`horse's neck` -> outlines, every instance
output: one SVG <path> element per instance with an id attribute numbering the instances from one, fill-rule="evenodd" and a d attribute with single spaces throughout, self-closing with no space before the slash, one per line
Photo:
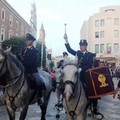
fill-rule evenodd
<path id="1" fill-rule="evenodd" d="M 7 82 L 9 83 L 18 83 L 19 85 L 19 82 L 21 79 L 23 79 L 24 76 L 22 68 L 21 70 L 20 68 L 15 62 L 8 60 L 7 62 L 8 66 L 7 70 L 8 68 L 7 72 L 8 70 L 7 74 L 8 72 L 7 77 Z M 16 82 L 16 81 L 17 81 L 18 82 Z M 18 81 L 18 80 L 19 80 L 19 81 Z"/>

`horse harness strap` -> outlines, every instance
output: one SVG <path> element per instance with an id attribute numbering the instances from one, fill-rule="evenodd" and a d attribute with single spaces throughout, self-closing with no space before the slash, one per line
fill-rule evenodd
<path id="1" fill-rule="evenodd" d="M 73 90 L 75 84 L 71 81 L 70 80 L 66 80 L 64 84 L 64 88 L 67 84 L 70 84 Z"/>
<path id="2" fill-rule="evenodd" d="M 20 87 L 20 88 L 14 96 L 10 96 L 7 90 L 6 88 L 6 91 L 9 98 L 9 101 L 12 102 L 19 93 L 23 86 L 25 82 L 25 77 L 24 79 L 21 86 Z"/>
<path id="3" fill-rule="evenodd" d="M 75 119 L 76 118 L 75 113 L 75 111 L 78 105 L 81 95 L 81 90 L 82 92 L 81 86 L 81 84 L 78 78 L 76 83 L 78 87 L 79 83 L 80 85 L 80 92 L 78 98 L 77 103 L 74 109 L 74 110 L 69 111 L 70 116 L 73 116 L 71 117 Z M 69 83 L 69 81 L 67 82 L 67 81 L 65 82 L 70 84 L 72 83 L 73 86 L 74 84 L 74 83 L 70 81 Z M 67 103 L 66 104 L 68 110 L 68 106 Z M 66 102 L 66 100 L 64 101 Z"/>

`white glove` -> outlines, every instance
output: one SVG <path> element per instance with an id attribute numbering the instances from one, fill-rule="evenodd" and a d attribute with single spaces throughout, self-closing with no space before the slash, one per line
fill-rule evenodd
<path id="1" fill-rule="evenodd" d="M 64 35 L 65 42 L 68 43 L 68 38 L 66 32 Z"/>

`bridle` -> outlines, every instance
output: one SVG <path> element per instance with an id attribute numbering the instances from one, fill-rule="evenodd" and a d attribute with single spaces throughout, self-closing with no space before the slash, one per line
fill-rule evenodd
<path id="1" fill-rule="evenodd" d="M 69 84 L 74 92 L 75 87 L 77 82 L 75 82 L 75 83 L 70 80 L 65 80 L 67 81 L 63 82 L 64 89 L 65 87 L 65 86 Z M 76 68 L 77 66 L 78 65 L 71 63 L 67 64 L 66 63 L 63 67 L 63 70 L 66 66 L 70 65 L 74 65 Z M 78 79 L 78 74 L 77 76 L 77 81 Z M 63 77 L 63 74 L 60 76 Z"/>
<path id="2" fill-rule="evenodd" d="M 74 108 L 74 109 L 69 111 L 69 107 L 67 103 L 66 98 L 65 100 L 66 106 L 69 114 L 74 120 L 76 118 L 76 114 L 75 111 L 77 108 L 78 104 L 80 100 L 81 94 L 81 84 L 79 80 L 79 75 L 77 75 L 77 81 L 75 83 L 70 80 L 67 80 L 63 83 L 64 87 L 65 90 L 65 86 L 69 84 L 71 87 L 73 91 L 73 95 L 74 93 L 73 97 L 76 93 L 77 91 L 78 93 L 78 88 L 80 84 L 80 91 L 77 102 Z M 77 67 L 78 68 L 76 64 L 71 63 L 67 64 L 64 66 L 63 65 L 63 70 L 65 66 L 66 67 L 68 65 L 73 65 Z M 76 90 L 75 91 L 75 89 L 76 89 Z"/>
<path id="3" fill-rule="evenodd" d="M 20 74 L 12 78 L 7 78 L 7 75 L 8 71 L 6 70 L 6 72 L 4 73 L 6 77 L 5 79 L 10 80 L 8 81 L 16 79 L 15 81 L 4 86 L 2 85 L 0 85 L 1 88 L 9 88 L 11 86 L 17 83 L 22 77 L 24 73 L 25 72 L 21 70 Z M 15 98 L 19 93 L 23 86 L 25 81 L 25 78 L 24 78 L 21 85 L 18 90 L 15 94 L 14 96 L 9 95 L 9 93 L 7 89 L 6 90 L 6 92 L 9 98 L 9 100 L 11 103 L 12 105 L 12 103 Z M 6 69 L 8 68 L 7 61 L 7 56 L 3 56 L 5 57 L 5 59 L 0 70 L 0 74 L 1 73 L 4 67 L 6 67 Z M 7 66 L 5 66 L 5 65 L 6 65 Z"/>

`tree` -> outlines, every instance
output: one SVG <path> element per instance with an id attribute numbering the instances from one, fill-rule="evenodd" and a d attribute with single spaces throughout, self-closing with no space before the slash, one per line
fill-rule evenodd
<path id="1" fill-rule="evenodd" d="M 36 47 L 38 51 L 38 66 L 39 66 L 46 68 L 46 47 L 47 46 L 43 45 L 43 57 L 42 66 L 41 65 L 41 54 L 42 56 L 41 52 L 41 48 L 42 44 L 39 42 L 37 42 Z"/>
<path id="2" fill-rule="evenodd" d="M 53 70 L 54 65 L 54 61 L 51 61 L 49 65 L 50 66 L 50 70 Z"/>
<path id="3" fill-rule="evenodd" d="M 8 49 L 6 48 L 12 47 L 11 51 L 12 51 L 13 54 L 18 55 L 20 53 L 21 49 L 25 47 L 26 46 L 25 41 L 25 37 L 13 37 L 9 39 L 8 39 L 4 41 L 3 40 L 2 47 L 4 49 Z M 36 47 L 38 50 L 38 66 L 41 66 L 41 43 L 37 42 Z M 44 67 L 45 69 L 46 65 L 46 47 L 47 46 L 43 45 L 43 56 L 42 67 Z"/>
<path id="4" fill-rule="evenodd" d="M 13 47 L 11 49 L 12 53 L 16 55 L 20 53 L 21 49 L 25 47 L 25 37 L 18 37 L 20 38 L 16 37 L 11 37 L 13 38 L 8 39 L 4 41 L 3 40 L 2 47 L 4 49 L 8 49 L 6 48 Z"/>

